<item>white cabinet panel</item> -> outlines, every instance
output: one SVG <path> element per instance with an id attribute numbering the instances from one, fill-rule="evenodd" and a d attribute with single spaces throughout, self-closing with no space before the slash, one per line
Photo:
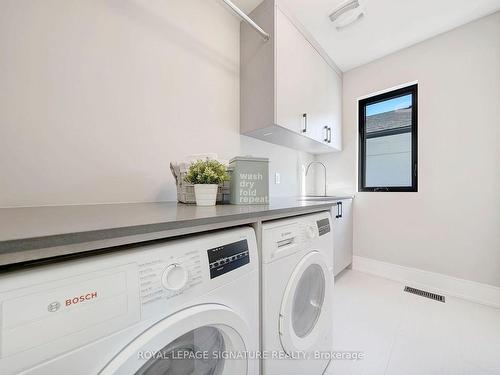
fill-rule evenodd
<path id="1" fill-rule="evenodd" d="M 334 275 L 338 274 L 352 263 L 353 257 L 353 218 L 352 199 L 346 199 L 337 202 L 337 206 L 332 207 L 333 234 L 334 240 Z"/>
<path id="2" fill-rule="evenodd" d="M 287 17 L 278 8 L 276 15 L 276 123 L 291 130 L 301 133 L 319 142 L 324 143 L 338 149 L 340 144 L 326 141 L 327 137 L 325 126 L 331 128 L 333 133 L 335 122 L 340 126 L 339 116 L 341 109 L 337 102 L 341 93 L 340 77 L 330 67 Z M 336 134 L 338 129 L 334 129 Z"/>
<path id="3" fill-rule="evenodd" d="M 327 91 L 328 115 L 325 125 L 331 127 L 330 146 L 338 151 L 342 151 L 342 120 L 341 116 L 342 112 L 342 80 L 332 69 L 327 69 L 326 73 L 328 78 L 326 79 L 327 85 Z"/>
<path id="4" fill-rule="evenodd" d="M 244 23 L 241 27 L 241 96 L 241 133 L 271 142 L 314 153 L 323 153 L 341 150 L 340 118 L 341 112 L 340 100 L 341 96 L 341 78 L 318 52 L 292 21 L 280 8 L 275 1 L 266 0 L 249 15 L 258 23 L 264 26 L 271 36 L 270 40 L 266 43 L 251 29 Z M 274 79 L 274 86 L 270 87 L 270 73 Z M 330 142 L 325 127 L 329 129 L 332 135 Z M 288 132 L 286 137 L 282 137 L 284 128 Z M 307 150 L 300 147 L 307 144 Z"/>
<path id="5" fill-rule="evenodd" d="M 309 47 L 306 41 L 281 11 L 277 11 L 276 16 L 276 81 L 276 123 L 291 130 L 298 132 L 304 132 L 305 128 L 303 115 L 310 112 L 310 107 L 311 83 L 308 75 L 303 73 L 310 69 L 308 59 Z"/>
<path id="6" fill-rule="evenodd" d="M 311 56 L 312 65 L 311 70 L 311 80 L 313 84 L 313 91 L 311 95 L 311 99 L 313 102 L 311 113 L 311 121 L 314 132 L 315 138 L 320 142 L 330 145 L 327 140 L 327 136 L 325 127 L 331 127 L 331 117 L 333 117 L 333 107 L 329 100 L 329 90 L 331 77 L 330 73 L 333 72 L 320 55 L 315 50 L 311 48 L 314 52 Z"/>

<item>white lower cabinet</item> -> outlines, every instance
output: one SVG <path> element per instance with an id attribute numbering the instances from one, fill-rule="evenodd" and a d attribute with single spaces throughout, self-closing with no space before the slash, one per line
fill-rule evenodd
<path id="1" fill-rule="evenodd" d="M 347 267 L 352 264 L 353 258 L 353 206 L 352 208 L 353 200 L 351 199 L 345 199 L 337 202 L 337 205 L 333 206 L 331 211 L 333 226 L 334 250 L 334 275 L 338 275 L 343 270 Z"/>

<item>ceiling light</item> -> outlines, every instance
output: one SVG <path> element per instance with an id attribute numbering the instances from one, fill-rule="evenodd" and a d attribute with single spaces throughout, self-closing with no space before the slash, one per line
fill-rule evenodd
<path id="1" fill-rule="evenodd" d="M 350 25 L 359 20 L 363 17 L 364 13 L 364 6 L 360 5 L 359 0 L 350 0 L 350 1 L 343 3 L 332 12 L 329 17 L 331 21 L 335 24 L 338 31 Z"/>

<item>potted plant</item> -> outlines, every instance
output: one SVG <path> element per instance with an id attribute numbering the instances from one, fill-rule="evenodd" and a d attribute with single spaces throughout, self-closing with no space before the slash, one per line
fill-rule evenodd
<path id="1" fill-rule="evenodd" d="M 229 176 L 224 165 L 216 160 L 206 160 L 199 160 L 191 163 L 186 176 L 185 181 L 194 185 L 196 201 L 197 206 L 212 206 L 216 204 L 216 200 L 218 188 L 218 185 L 230 179 Z"/>

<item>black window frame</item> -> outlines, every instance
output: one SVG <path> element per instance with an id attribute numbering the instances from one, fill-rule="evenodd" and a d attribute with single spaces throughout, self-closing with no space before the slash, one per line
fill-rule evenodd
<path id="1" fill-rule="evenodd" d="M 359 128 L 358 161 L 358 190 L 361 192 L 418 192 L 418 84 L 413 84 L 408 86 L 366 98 L 358 101 L 358 124 Z M 412 139 L 412 182 L 411 186 L 388 186 L 366 187 L 366 183 L 365 179 L 366 175 L 366 137 L 365 133 L 366 107 L 373 104 L 406 95 L 412 95 L 412 123 L 411 127 Z M 375 133 L 375 136 L 384 136 L 404 133 L 409 130 L 406 128 L 387 130 Z M 375 137 L 372 134 L 369 138 Z"/>

